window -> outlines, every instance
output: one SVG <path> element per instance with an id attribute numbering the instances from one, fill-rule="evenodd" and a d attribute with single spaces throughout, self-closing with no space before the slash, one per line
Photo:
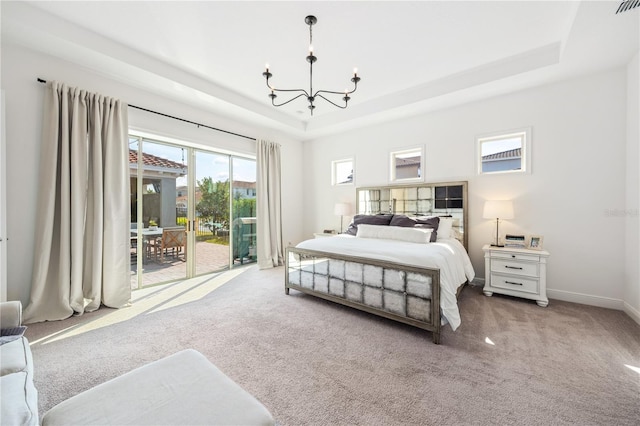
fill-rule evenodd
<path id="1" fill-rule="evenodd" d="M 531 128 L 503 132 L 480 136 L 476 138 L 478 169 L 478 174 L 515 173 L 530 173 L 530 150 Z"/>
<path id="2" fill-rule="evenodd" d="M 409 182 L 422 180 L 423 176 L 423 151 L 422 147 L 418 147 L 399 151 L 390 152 L 390 182 Z"/>
<path id="3" fill-rule="evenodd" d="M 353 184 L 354 180 L 354 162 L 353 158 L 332 161 L 332 185 L 346 185 Z"/>

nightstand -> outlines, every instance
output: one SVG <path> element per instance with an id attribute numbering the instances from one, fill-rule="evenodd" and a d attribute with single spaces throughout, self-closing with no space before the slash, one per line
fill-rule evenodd
<path id="1" fill-rule="evenodd" d="M 497 293 L 535 300 L 539 306 L 544 307 L 548 306 L 548 299 L 546 293 L 546 268 L 547 260 L 550 255 L 547 251 L 485 245 L 483 248 L 485 260 L 485 285 L 483 291 L 487 297 Z"/>

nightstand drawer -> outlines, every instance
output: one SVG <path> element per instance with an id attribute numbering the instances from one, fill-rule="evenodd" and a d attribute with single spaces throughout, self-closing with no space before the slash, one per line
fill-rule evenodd
<path id="1" fill-rule="evenodd" d="M 509 277 L 495 274 L 491 274 L 491 287 L 511 290 L 515 291 L 531 293 L 536 294 L 538 293 L 538 280 L 519 277 Z"/>
<path id="2" fill-rule="evenodd" d="M 535 277 L 539 276 L 538 264 L 536 263 L 516 262 L 516 261 L 497 259 L 493 259 L 491 262 L 491 272 L 505 273 L 526 276 Z"/>
<path id="3" fill-rule="evenodd" d="M 540 262 L 540 256 L 531 254 L 511 253 L 507 253 L 503 252 L 493 251 L 490 256 L 495 259 L 510 259 L 520 261 L 520 260 L 534 262 Z"/>

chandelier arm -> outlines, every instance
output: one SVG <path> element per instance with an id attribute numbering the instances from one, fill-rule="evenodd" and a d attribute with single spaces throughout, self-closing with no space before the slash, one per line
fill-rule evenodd
<path id="1" fill-rule="evenodd" d="M 305 94 L 303 93 L 296 96 L 289 100 L 280 104 L 276 104 L 274 100 L 274 98 L 272 98 L 272 105 L 278 107 L 285 105 L 293 101 L 302 96 L 305 96 Z M 300 90 L 299 88 L 298 90 Z"/>
<path id="2" fill-rule="evenodd" d="M 323 90 L 318 90 L 314 95 L 314 96 L 318 96 L 319 94 L 324 93 L 339 95 L 348 95 L 353 93 L 357 90 L 355 88 L 351 91 L 346 92 L 342 91 L 342 92 Z"/>
<path id="3" fill-rule="evenodd" d="M 346 109 L 347 108 L 347 104 L 346 101 L 344 106 L 342 106 L 337 104 L 325 97 L 317 93 L 319 93 L 320 92 L 316 92 L 316 96 L 320 97 L 321 98 L 335 106 L 342 109 Z M 340 94 L 340 92 L 328 92 L 330 93 L 336 93 Z M 328 91 L 321 91 L 323 92 L 327 92 Z M 344 94 L 344 93 L 345 92 L 341 93 Z"/>
<path id="4" fill-rule="evenodd" d="M 278 89 L 274 87 L 273 87 L 269 84 L 269 80 L 270 79 L 266 78 L 266 84 L 269 89 L 275 92 L 302 92 L 305 96 L 309 96 L 308 92 L 304 89 Z"/>
<path id="5" fill-rule="evenodd" d="M 303 95 L 308 97 L 309 96 L 307 91 L 304 89 L 280 89 L 272 88 L 270 87 L 271 90 L 275 92 L 303 92 L 298 96 L 302 96 Z"/>
<path id="6" fill-rule="evenodd" d="M 357 83 L 354 84 L 354 89 L 350 91 L 345 92 L 341 92 L 325 90 L 319 90 L 313 95 L 316 96 L 321 93 L 326 93 L 340 95 L 348 95 L 354 93 L 357 89 Z"/>

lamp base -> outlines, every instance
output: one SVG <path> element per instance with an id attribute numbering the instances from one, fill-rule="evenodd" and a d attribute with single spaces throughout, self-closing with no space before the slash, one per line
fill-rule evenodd
<path id="1" fill-rule="evenodd" d="M 492 243 L 491 245 L 490 243 L 490 246 L 495 247 L 504 247 L 504 245 L 502 244 L 496 244 Z"/>

